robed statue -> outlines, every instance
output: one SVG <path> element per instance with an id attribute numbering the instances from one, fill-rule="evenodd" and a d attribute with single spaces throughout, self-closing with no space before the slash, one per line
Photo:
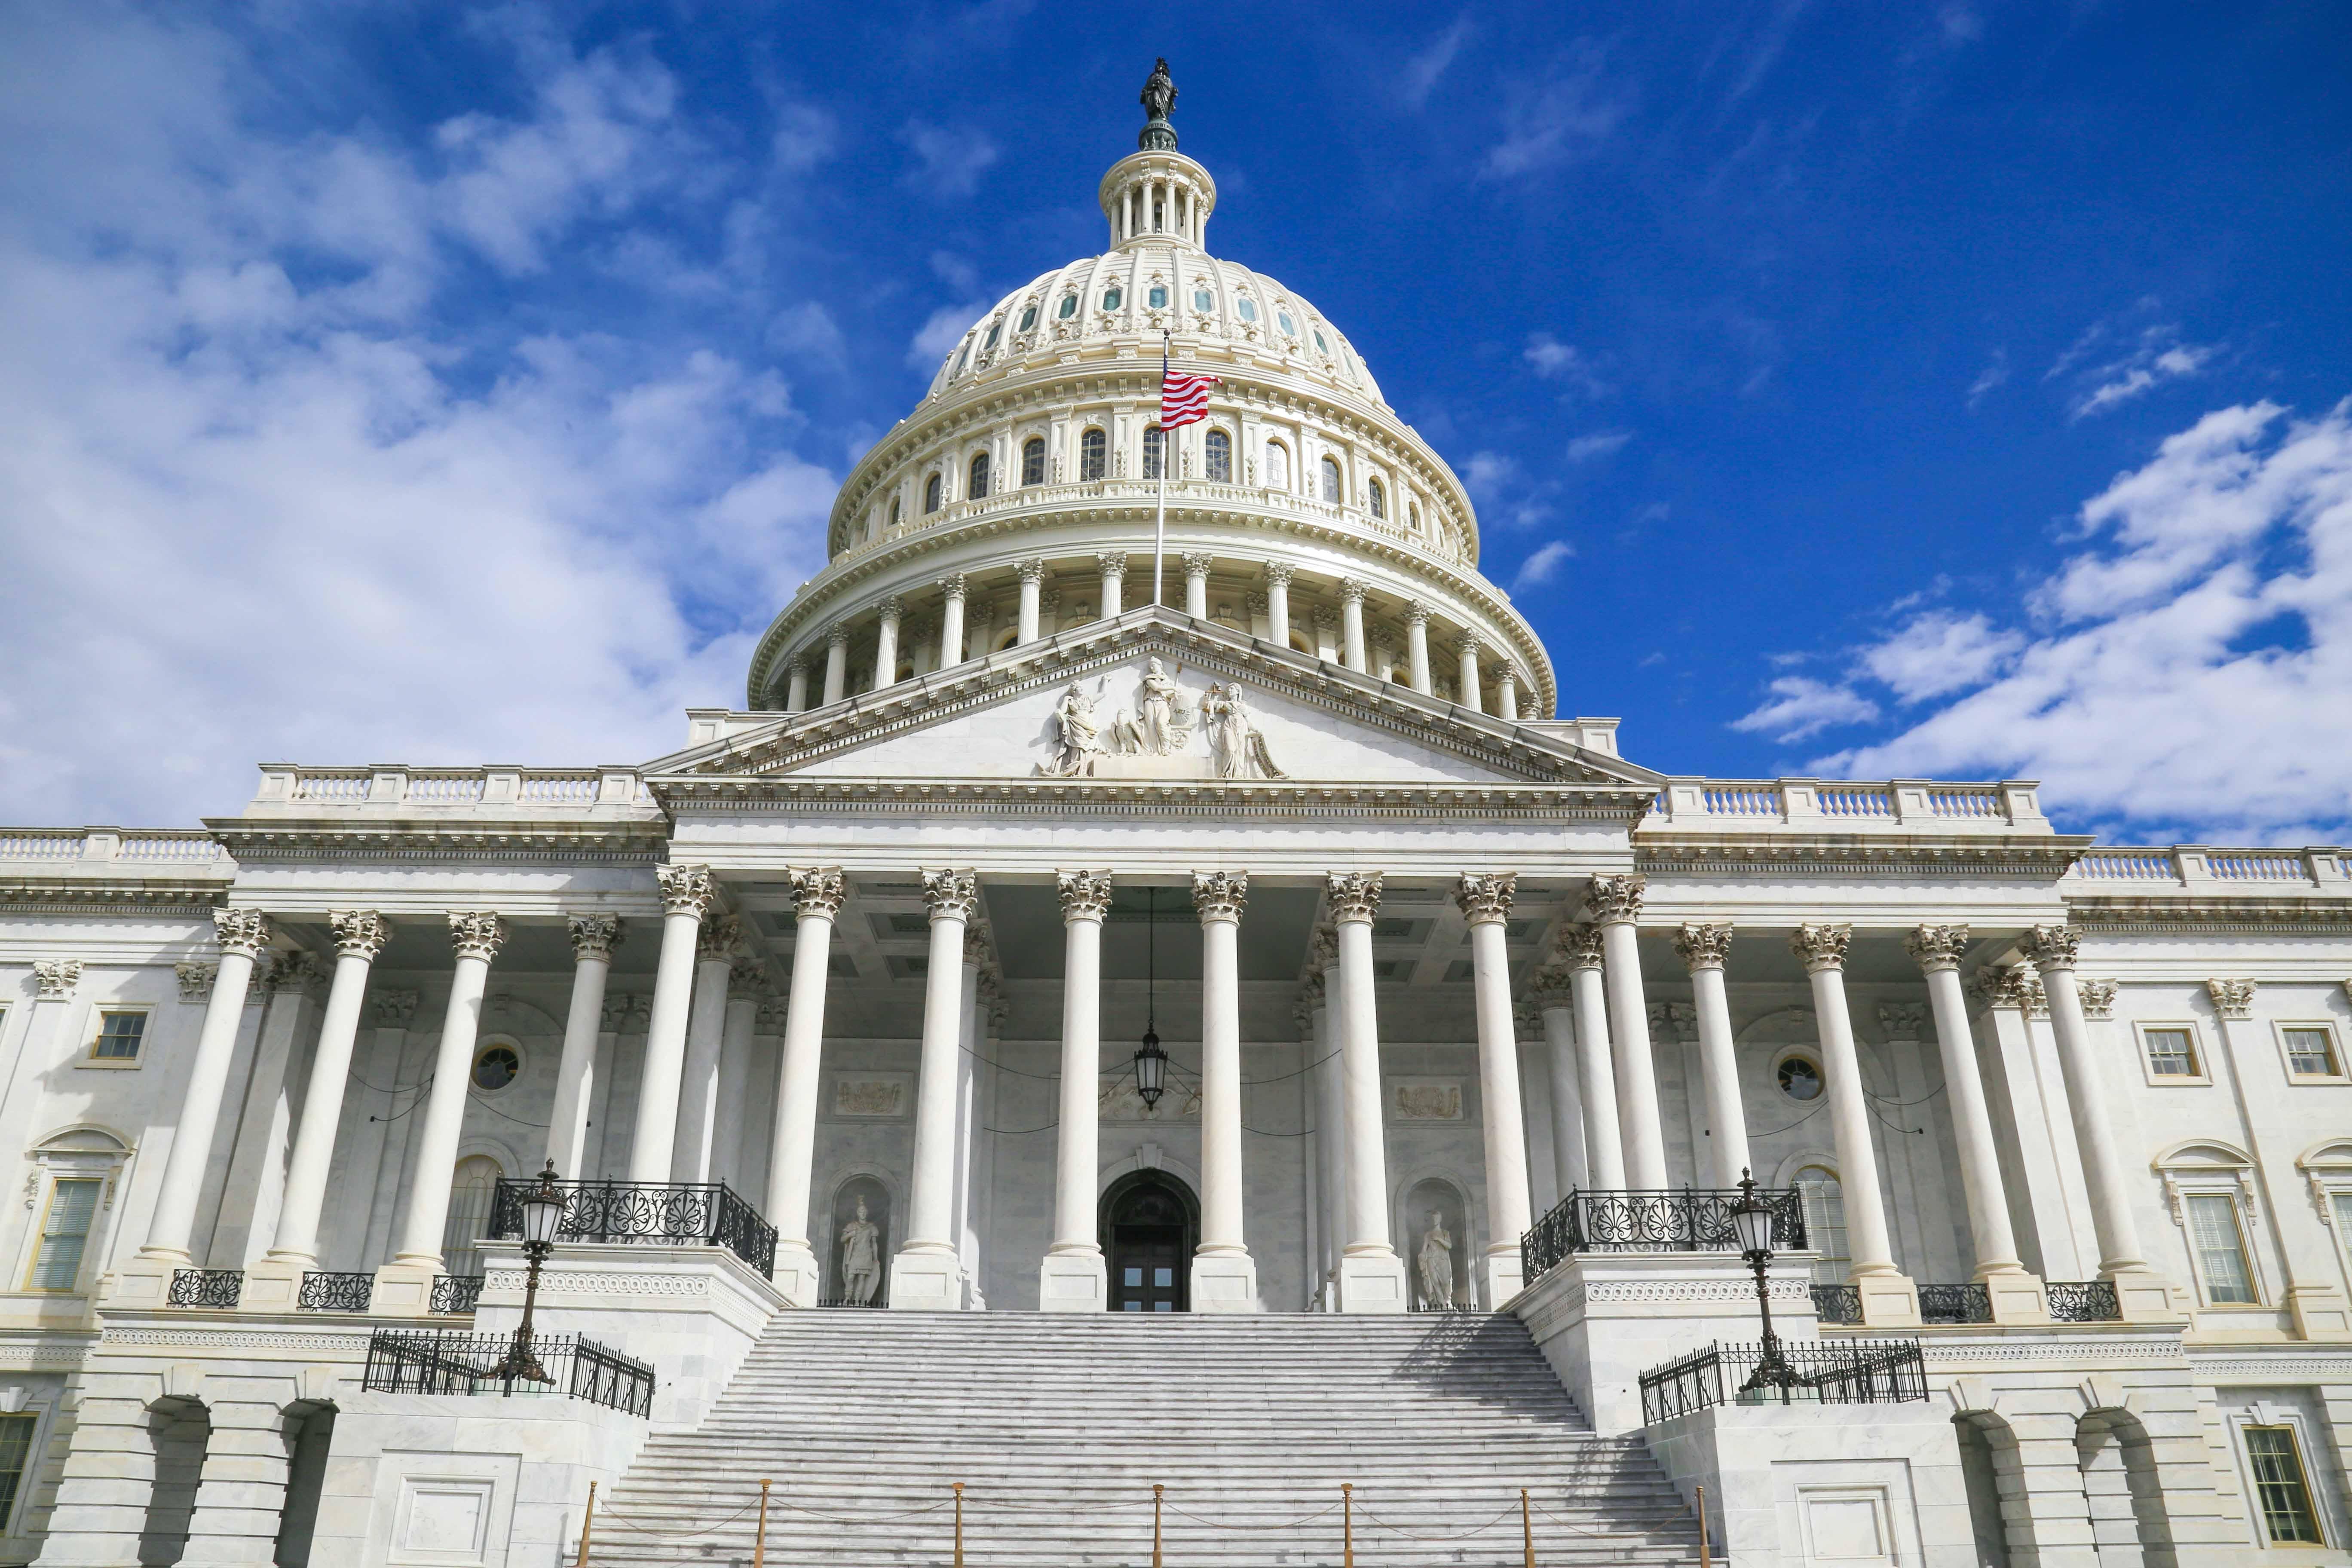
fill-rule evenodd
<path id="1" fill-rule="evenodd" d="M 1038 765 L 1041 775 L 1056 777 L 1076 777 L 1089 772 L 1092 758 L 1104 751 L 1091 703 L 1080 683 L 1074 681 L 1063 692 L 1052 717 L 1052 738 L 1055 750 L 1053 759 Z"/>
<path id="2" fill-rule="evenodd" d="M 1170 117 L 1177 94 L 1164 58 L 1159 58 L 1142 90 L 1139 100 L 1150 119 L 1163 121 Z"/>
<path id="3" fill-rule="evenodd" d="M 880 1230 L 870 1221 L 865 1197 L 856 1198 L 855 1217 L 844 1225 L 839 1234 L 840 1266 L 844 1300 L 852 1306 L 872 1306 L 881 1279 Z"/>
<path id="4" fill-rule="evenodd" d="M 1452 1237 L 1444 1224 L 1442 1213 L 1434 1210 L 1428 1212 L 1429 1224 L 1417 1254 L 1417 1274 L 1424 1310 L 1453 1310 L 1454 1280 Z"/>
<path id="5" fill-rule="evenodd" d="M 1265 740 L 1249 713 L 1239 683 L 1212 684 L 1200 707 L 1201 719 L 1216 775 L 1223 779 L 1287 777 L 1274 763 Z"/>

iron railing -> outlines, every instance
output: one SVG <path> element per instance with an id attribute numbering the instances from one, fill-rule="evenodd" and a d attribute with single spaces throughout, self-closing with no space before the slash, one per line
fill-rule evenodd
<path id="1" fill-rule="evenodd" d="M 2045 1282 L 2044 1289 L 2051 1319 L 2063 1322 L 2091 1322 L 2120 1321 L 2121 1312 L 2115 1285 L 2110 1279 L 2076 1282 Z"/>
<path id="2" fill-rule="evenodd" d="M 1928 1394 L 1922 1355 L 1916 1340 L 1891 1341 L 1780 1341 L 1780 1350 L 1793 1375 L 1789 1384 L 1746 1387 L 1764 1354 L 1761 1343 L 1717 1343 L 1642 1375 L 1640 1384 L 1645 1426 L 1713 1405 L 1779 1403 L 1874 1404 L 1926 1401 Z"/>
<path id="3" fill-rule="evenodd" d="M 1677 1190 L 1574 1190 L 1522 1237 L 1524 1277 L 1531 1282 L 1573 1254 L 1592 1251 L 1737 1251 L 1739 1246 L 1732 1214 L 1744 1196 L 1739 1191 L 1687 1188 Z M 1772 1208 L 1774 1250 L 1798 1250 L 1807 1247 L 1802 1205 L 1796 1189 L 1759 1189 L 1756 1195 Z"/>
<path id="4" fill-rule="evenodd" d="M 844 1297 L 823 1297 L 815 1303 L 819 1309 L 867 1310 L 887 1310 L 887 1303 L 882 1293 L 877 1291 L 876 1299 L 865 1301 L 853 1300 Z"/>
<path id="5" fill-rule="evenodd" d="M 367 1312 L 371 1307 L 373 1276 L 370 1273 L 354 1273 L 310 1271 L 302 1276 L 297 1303 L 299 1310 L 306 1311 Z"/>
<path id="6" fill-rule="evenodd" d="M 656 1184 L 607 1181 L 562 1181 L 555 1184 L 566 1193 L 566 1208 L 555 1238 L 560 1241 L 724 1246 L 764 1276 L 772 1278 L 777 1233 L 745 1200 L 723 1184 Z M 516 1239 L 522 1232 L 522 1195 L 541 1185 L 537 1180 L 500 1179 L 494 1192 L 487 1237 Z"/>
<path id="7" fill-rule="evenodd" d="M 652 1367 L 576 1334 L 533 1335 L 528 1348 L 546 1375 L 545 1382 L 515 1375 L 510 1358 L 520 1344 L 515 1335 L 425 1331 L 379 1330 L 371 1337 L 363 1385 L 366 1391 L 408 1394 L 576 1398 L 644 1417 L 649 1416 L 656 1379 Z"/>
<path id="8" fill-rule="evenodd" d="M 486 1283 L 486 1275 L 469 1274 L 466 1275 L 436 1275 L 434 1281 L 429 1309 L 433 1314 L 466 1315 L 473 1313 Z"/>
<path id="9" fill-rule="evenodd" d="M 1982 1284 L 1922 1284 L 1917 1287 L 1921 1320 L 1924 1324 L 1943 1326 L 1990 1324 L 1993 1321 L 1989 1287 Z"/>
<path id="10" fill-rule="evenodd" d="M 1864 1321 L 1860 1287 L 1848 1284 L 1815 1284 L 1809 1288 L 1818 1322 L 1834 1325 L 1856 1325 Z"/>
<path id="11" fill-rule="evenodd" d="M 173 1307 L 233 1310 L 239 1303 L 244 1275 L 242 1270 L 185 1268 L 174 1270 L 167 1296 L 167 1305 Z"/>

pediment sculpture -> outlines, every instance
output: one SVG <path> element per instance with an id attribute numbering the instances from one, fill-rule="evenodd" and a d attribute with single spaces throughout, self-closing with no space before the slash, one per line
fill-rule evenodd
<path id="1" fill-rule="evenodd" d="M 1152 658 L 1139 679 L 1133 709 L 1119 708 L 1107 724 L 1097 716 L 1096 702 L 1104 682 L 1090 695 L 1082 681 L 1071 681 L 1055 705 L 1047 739 L 1054 755 L 1037 765 L 1039 775 L 1050 777 L 1096 776 L 1101 759 L 1125 757 L 1169 758 L 1192 755 L 1196 735 L 1203 742 L 1209 775 L 1225 779 L 1287 777 L 1275 763 L 1237 682 L 1213 683 L 1196 701 L 1165 671 L 1160 659 Z"/>

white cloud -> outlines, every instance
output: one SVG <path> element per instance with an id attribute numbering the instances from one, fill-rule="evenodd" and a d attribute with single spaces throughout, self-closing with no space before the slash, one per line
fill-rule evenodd
<path id="1" fill-rule="evenodd" d="M 1612 389 L 1599 374 L 1593 362 L 1573 345 L 1562 343 L 1549 332 L 1530 333 L 1522 357 L 1539 378 L 1561 382 L 1570 393 L 1596 400 L 1607 396 Z"/>
<path id="2" fill-rule="evenodd" d="M 1775 679 L 1767 688 L 1770 700 L 1731 723 L 1735 730 L 1760 733 L 1783 742 L 1802 740 L 1833 725 L 1846 725 L 1874 720 L 1880 711 L 1875 704 L 1847 687 L 1823 682 L 1811 678 L 1792 676 Z"/>
<path id="3" fill-rule="evenodd" d="M 1546 543 L 1527 558 L 1512 579 L 1509 590 L 1515 596 L 1532 587 L 1548 584 L 1555 579 L 1561 565 L 1574 555 L 1574 547 L 1566 542 L 1555 540 Z"/>
<path id="4" fill-rule="evenodd" d="M 2069 398 L 2069 419 L 2077 421 L 2109 410 L 2168 383 L 2198 375 L 2221 351 L 2221 344 L 2184 343 L 2177 322 L 2149 322 L 2126 337 L 2121 323 L 2128 316 L 2145 317 L 2160 307 L 2153 298 L 2143 300 L 2120 317 L 2095 321 L 2053 364 L 2042 379 L 2046 382 L 2067 377 L 2075 386 Z"/>
<path id="5" fill-rule="evenodd" d="M 940 307 L 929 316 L 911 339 L 906 361 L 909 368 L 929 374 L 936 371 L 943 358 L 985 310 L 986 304 L 978 301 Z"/>
<path id="6" fill-rule="evenodd" d="M 1571 439 L 1566 449 L 1566 459 L 1572 464 L 1582 464 L 1612 456 L 1633 439 L 1633 432 L 1622 429 L 1613 429 L 1592 433 Z"/>
<path id="7" fill-rule="evenodd" d="M 1507 83 L 1504 92 L 1503 138 L 1488 150 L 1482 171 L 1490 177 L 1506 178 L 1539 172 L 1591 158 L 1608 142 L 1631 109 L 1630 95 L 1620 86 L 1606 79 L 1600 50 L 1581 40 L 1541 79 Z"/>
<path id="8" fill-rule="evenodd" d="M 1454 59 L 1469 31 L 1469 19 L 1466 14 L 1459 17 L 1426 48 L 1405 60 L 1401 89 L 1405 101 L 1416 110 L 1423 107 L 1434 86 Z"/>
<path id="9" fill-rule="evenodd" d="M 915 155 L 920 167 L 909 173 L 908 180 L 919 187 L 959 197 L 972 195 L 985 171 L 999 160 L 999 150 L 986 136 L 968 127 L 950 129 L 912 119 L 903 126 L 898 137 Z"/>
<path id="10" fill-rule="evenodd" d="M 778 172 L 790 174 L 805 174 L 834 154 L 838 143 L 838 126 L 833 115 L 818 107 L 789 102 L 779 109 L 771 153 Z"/>
<path id="11" fill-rule="evenodd" d="M 1971 413 L 1978 409 L 1988 395 L 2007 382 L 2010 374 L 2009 359 L 2005 349 L 1996 347 L 1985 367 L 1970 385 L 1966 395 L 1966 405 Z"/>
<path id="12" fill-rule="evenodd" d="M 1517 479 L 1519 468 L 1515 459 L 1505 454 L 1483 450 L 1472 454 L 1462 475 L 1465 485 L 1476 503 L 1483 506 L 1495 500 L 1506 486 Z"/>
<path id="13" fill-rule="evenodd" d="M 2023 647 L 2024 638 L 2014 631 L 1996 631 L 1982 613 L 1961 616 L 1940 611 L 1920 615 L 1892 636 L 1861 651 L 1860 667 L 1907 704 L 1979 685 Z"/>

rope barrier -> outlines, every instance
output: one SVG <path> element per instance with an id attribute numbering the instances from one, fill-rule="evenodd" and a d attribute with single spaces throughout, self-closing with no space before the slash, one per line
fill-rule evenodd
<path id="1" fill-rule="evenodd" d="M 1411 1540 L 1429 1542 L 1465 1540 L 1472 1536 L 1484 1533 L 1515 1510 L 1515 1505 L 1507 1504 L 1505 1508 L 1485 1522 L 1469 1531 L 1454 1534 L 1433 1535 L 1420 1534 L 1381 1519 L 1367 1507 L 1363 1510 L 1368 1520 L 1379 1527 Z"/>
<path id="2" fill-rule="evenodd" d="M 642 1534 L 657 1539 L 685 1540 L 716 1532 L 741 1519 L 758 1506 L 757 1500 L 747 1504 L 729 1518 L 703 1529 L 681 1531 L 656 1530 L 637 1524 L 624 1516 L 607 1511 L 608 1521 L 617 1522 Z"/>

